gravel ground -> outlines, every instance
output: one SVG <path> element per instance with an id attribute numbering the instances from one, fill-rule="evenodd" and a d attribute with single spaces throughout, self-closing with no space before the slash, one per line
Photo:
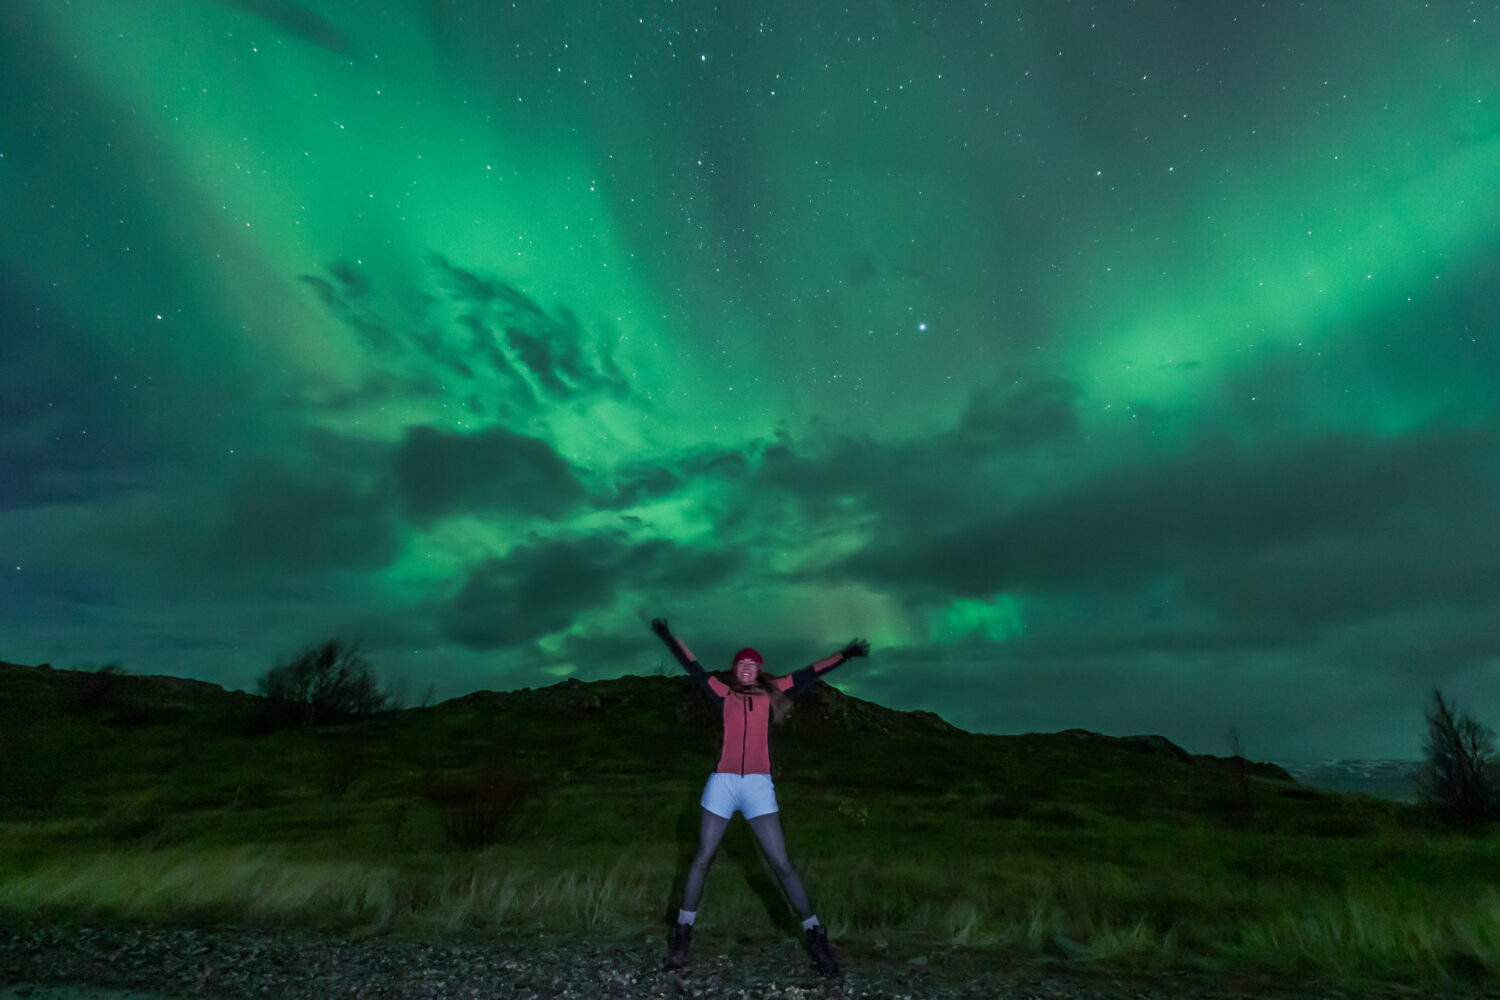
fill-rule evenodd
<path id="1" fill-rule="evenodd" d="M 1247 1000 L 1257 998 L 1433 997 L 1431 991 L 1397 987 L 1297 987 L 1189 974 L 1145 978 L 1103 973 L 1061 961 L 1016 964 L 992 953 L 939 949 L 897 955 L 887 951 L 858 955 L 833 943 L 846 974 L 830 981 L 813 973 L 799 943 L 766 935 L 731 941 L 700 933 L 689 969 L 676 973 L 661 970 L 667 935 L 623 940 L 583 935 L 457 934 L 431 940 L 382 935 L 355 940 L 348 935 L 296 929 L 138 928 L 41 924 L 0 925 L 0 1000 L 81 1000 L 94 996 L 136 1000 L 182 997 L 291 998 L 298 1000 L 459 1000 L 464 997 L 527 1000 L 622 998 L 910 998 L 1012 1000 Z"/>

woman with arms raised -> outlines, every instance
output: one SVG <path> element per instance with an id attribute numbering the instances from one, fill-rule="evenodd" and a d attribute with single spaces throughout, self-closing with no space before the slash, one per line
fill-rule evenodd
<path id="1" fill-rule="evenodd" d="M 868 655 L 869 643 L 857 638 L 838 652 L 784 677 L 762 672 L 763 657 L 748 647 L 735 654 L 727 679 L 709 674 L 662 619 L 654 619 L 651 626 L 708 697 L 722 710 L 723 739 L 719 761 L 703 790 L 699 846 L 687 874 L 683 902 L 666 966 L 680 969 L 687 961 L 696 910 L 709 868 L 731 817 L 737 811 L 742 812 L 754 831 L 789 900 L 802 919 L 813 964 L 825 975 L 839 975 L 839 969 L 829 949 L 826 931 L 813 912 L 800 879 L 788 860 L 770 771 L 769 730 L 772 722 L 783 713 L 787 700 L 811 688 L 826 673 L 850 659 Z"/>

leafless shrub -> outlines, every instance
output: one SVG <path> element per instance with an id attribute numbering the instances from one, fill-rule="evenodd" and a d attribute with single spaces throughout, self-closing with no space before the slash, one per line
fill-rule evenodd
<path id="1" fill-rule="evenodd" d="M 1441 814 L 1465 826 L 1473 826 L 1495 817 L 1500 808 L 1500 775 L 1495 756 L 1495 732 L 1465 712 L 1458 711 L 1435 688 L 1426 715 L 1429 730 L 1423 746 L 1424 760 L 1415 780 L 1422 800 Z"/>
<path id="2" fill-rule="evenodd" d="M 419 782 L 418 791 L 422 798 L 436 806 L 444 833 L 452 844 L 462 849 L 475 849 L 499 842 L 510 832 L 520 809 L 535 793 L 535 782 L 528 774 L 496 762 L 491 762 L 472 772 L 444 777 L 429 771 Z"/>
<path id="3" fill-rule="evenodd" d="M 258 680 L 259 692 L 274 703 L 288 707 L 285 716 L 299 718 L 302 725 L 309 728 L 331 718 L 373 714 L 399 708 L 401 699 L 396 689 L 380 687 L 370 662 L 360 653 L 357 643 L 330 640 L 306 649 L 289 662 L 279 663 Z"/>

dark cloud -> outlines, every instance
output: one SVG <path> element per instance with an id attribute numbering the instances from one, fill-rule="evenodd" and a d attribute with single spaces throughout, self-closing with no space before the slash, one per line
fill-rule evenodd
<path id="1" fill-rule="evenodd" d="M 846 262 L 845 276 L 849 283 L 855 287 L 863 286 L 875 279 L 878 273 L 878 265 L 873 255 L 865 253 L 850 255 Z"/>
<path id="2" fill-rule="evenodd" d="M 503 512 L 542 516 L 558 515 L 583 500 L 584 490 L 569 464 L 545 441 L 498 427 L 472 433 L 449 432 L 430 427 L 411 427 L 393 457 L 393 470 L 398 490 L 407 511 L 420 522 L 455 513 Z"/>
<path id="3" fill-rule="evenodd" d="M 683 485 L 683 479 L 664 462 L 656 463 L 644 463 L 620 470 L 616 477 L 615 492 L 606 505 L 619 510 L 676 493 Z"/>
<path id="4" fill-rule="evenodd" d="M 343 261 L 336 261 L 330 267 L 330 271 L 340 284 L 344 293 L 352 298 L 361 298 L 368 295 L 371 287 L 369 277 L 355 266 Z"/>
<path id="5" fill-rule="evenodd" d="M 819 536 L 845 534 L 860 527 L 873 532 L 872 549 L 880 553 L 902 545 L 906 539 L 936 531 L 943 524 L 967 523 L 1012 502 L 1028 487 L 1033 474 L 1026 454 L 977 452 L 969 434 L 952 429 L 923 438 L 886 441 L 853 434 L 814 434 L 795 441 L 785 436 L 765 445 L 754 458 L 745 489 L 732 499 L 723 517 L 724 527 L 744 532 L 769 532 L 773 538 L 788 527 L 795 534 Z"/>
<path id="6" fill-rule="evenodd" d="M 339 308 L 340 302 L 339 294 L 332 283 L 315 275 L 301 275 L 298 279 L 312 289 L 319 300 L 324 306 L 333 309 Z"/>
<path id="7" fill-rule="evenodd" d="M 364 477 L 342 470 L 268 462 L 258 464 L 234 480 L 224 492 L 222 513 L 205 512 L 211 527 L 204 556 L 211 567 L 225 574 L 262 570 L 303 572 L 336 569 L 377 569 L 388 564 L 399 551 L 399 523 L 388 493 Z"/>
<path id="8" fill-rule="evenodd" d="M 614 494 L 605 503 L 612 508 L 625 508 L 673 494 L 685 488 L 710 482 L 743 481 L 749 476 L 760 448 L 757 444 L 746 447 L 698 449 L 677 455 L 667 455 L 649 462 L 623 462 L 614 475 Z"/>
<path id="9" fill-rule="evenodd" d="M 448 388 L 432 374 L 424 373 L 409 377 L 396 373 L 377 372 L 354 385 L 318 380 L 305 383 L 295 398 L 296 404 L 309 406 L 323 413 L 337 415 L 357 415 L 399 398 L 439 405 L 448 397 Z M 470 412 L 481 415 L 483 407 L 470 407 Z"/>
<path id="10" fill-rule="evenodd" d="M 1049 659 L 1312 655 L 1335 636 L 1338 657 L 1372 663 L 1382 624 L 1408 614 L 1488 623 L 1500 598 L 1500 574 L 1489 554 L 1500 549 L 1500 523 L 1488 515 L 1500 500 L 1500 433 L 1491 426 L 1434 425 L 1402 436 L 1342 435 L 1261 440 L 1250 446 L 1212 434 L 1171 457 L 1120 453 L 1112 464 L 1096 450 L 1068 464 L 1037 466 L 1025 455 L 962 462 L 972 442 L 967 417 L 955 431 L 916 441 L 884 443 L 849 436 L 770 444 L 753 466 L 744 501 L 719 521 L 734 537 L 807 543 L 863 530 L 871 540 L 850 558 L 798 574 L 811 581 L 854 580 L 899 598 L 914 611 L 940 612 L 956 598 L 986 599 L 1002 591 L 1023 598 L 1026 634 L 1006 645 L 1006 655 L 1025 655 L 1038 665 Z M 1489 627 L 1459 627 L 1428 635 L 1447 666 L 1475 665 L 1494 653 Z M 1404 643 L 1396 661 L 1422 657 Z"/>
<path id="11" fill-rule="evenodd" d="M 498 278 L 486 278 L 451 263 L 445 256 L 434 254 L 428 260 L 446 286 L 453 304 L 463 311 L 462 322 L 498 372 L 513 366 L 528 373 L 553 401 L 566 401 L 575 397 L 601 395 L 623 398 L 629 388 L 608 347 L 597 347 L 598 362 L 591 361 L 585 354 L 588 337 L 577 317 L 565 307 L 559 307 L 552 316 L 522 290 Z M 497 331 L 503 331 L 503 341 Z"/>
<path id="12" fill-rule="evenodd" d="M 1376 549 L 1411 529 L 1403 518 L 1457 517 L 1459 524 L 1481 531 L 1473 503 L 1494 504 L 1497 488 L 1489 469 L 1496 449 L 1491 431 L 1434 431 L 1393 439 L 1340 435 L 1237 455 L 1232 448 L 1201 447 L 1180 457 L 1118 468 L 1089 477 L 1074 485 L 1042 493 L 959 527 L 936 526 L 911 532 L 897 544 L 855 555 L 844 566 L 849 573 L 896 587 L 925 583 L 956 594 L 982 596 L 1013 587 L 1044 590 L 1150 578 L 1164 571 L 1251 557 L 1275 545 L 1305 545 L 1325 536 L 1350 533 Z"/>
<path id="13" fill-rule="evenodd" d="M 98 500 L 64 520 L 56 544 L 60 556 L 73 564 L 87 559 L 132 579 L 146 569 L 170 589 L 187 585 L 218 593 L 252 590 L 269 579 L 283 579 L 288 589 L 306 584 L 316 593 L 324 572 L 371 571 L 386 567 L 398 554 L 403 527 L 387 473 L 389 445 L 322 433 L 308 433 L 298 457 L 242 457 L 213 468 L 175 469 L 153 477 L 149 483 Z"/>
<path id="14" fill-rule="evenodd" d="M 489 559 L 472 568 L 459 592 L 448 606 L 444 617 L 447 636 L 471 648 L 488 649 L 524 643 L 570 627 L 579 611 L 604 603 L 616 589 L 607 552 L 575 542 L 520 547 L 505 558 Z"/>
<path id="15" fill-rule="evenodd" d="M 533 417 L 555 404 L 584 403 L 598 397 L 623 398 L 630 392 L 627 380 L 614 359 L 608 330 L 592 338 L 574 313 L 562 305 L 548 313 L 534 299 L 512 284 L 462 268 L 438 253 L 427 258 L 442 292 L 436 296 L 414 286 L 379 288 L 365 269 L 340 260 L 330 264 L 327 275 L 305 274 L 298 277 L 323 307 L 347 327 L 374 362 L 366 383 L 398 381 L 420 386 L 437 385 L 448 396 L 466 396 L 471 412 L 511 426 Z M 340 384 L 319 389 L 320 396 L 360 400 L 376 396 L 382 389 L 369 384 L 352 389 Z"/>
<path id="16" fill-rule="evenodd" d="M 942 524 L 966 524 L 1023 501 L 1027 495 L 1094 457 L 1077 452 L 1058 457 L 1053 450 L 1078 443 L 1078 388 L 1070 379 L 1044 374 L 1008 387 L 982 388 L 971 395 L 953 427 L 924 437 L 880 440 L 865 435 L 808 433 L 795 440 L 783 435 L 744 455 L 754 462 L 746 505 L 764 505 L 767 492 L 791 504 L 801 524 L 846 525 L 869 519 L 882 526 L 880 546 L 937 531 Z"/>
<path id="17" fill-rule="evenodd" d="M 345 261 L 335 261 L 329 265 L 328 276 L 304 273 L 297 278 L 335 318 L 345 325 L 368 353 L 375 369 L 366 380 L 426 381 L 437 385 L 455 378 L 469 383 L 478 376 L 474 368 L 463 359 L 470 352 L 446 326 L 447 318 L 430 315 L 435 303 L 404 288 L 381 289 L 379 294 L 370 278 Z M 530 387 L 520 382 L 507 385 L 508 391 L 530 398 Z M 346 396 L 374 394 L 362 387 L 352 392 L 342 385 L 335 391 Z M 406 306 L 408 299 L 419 304 L 414 310 Z"/>
<path id="18" fill-rule="evenodd" d="M 301 39 L 337 55 L 348 56 L 352 55 L 349 39 L 335 24 L 292 0 L 220 0 L 227 6 L 236 7 L 273 24 L 290 36 Z"/>
<path id="19" fill-rule="evenodd" d="M 1480 609 L 1500 598 L 1500 568 L 1492 554 L 1500 550 L 1500 526 L 1480 510 L 1433 523 L 1424 510 L 1397 509 L 1366 533 L 1356 526 L 1290 543 L 1270 543 L 1257 551 L 1183 567 L 1194 599 L 1218 610 L 1229 620 L 1261 623 L 1268 626 L 1320 626 L 1421 610 L 1428 607 Z"/>
<path id="20" fill-rule="evenodd" d="M 695 549 L 658 539 L 632 544 L 623 535 L 601 534 L 589 537 L 539 540 L 516 548 L 503 557 L 487 559 L 471 568 L 459 590 L 441 613 L 449 637 L 473 649 L 490 649 L 529 642 L 570 627 L 581 613 L 611 604 L 619 594 L 630 594 L 647 605 L 659 602 L 670 605 L 672 594 L 689 594 L 717 585 L 744 563 L 738 553 Z"/>
<path id="21" fill-rule="evenodd" d="M 505 329 L 505 340 L 520 365 L 529 370 L 547 394 L 554 397 L 562 397 L 568 393 L 568 385 L 564 381 L 559 370 L 559 360 L 555 357 L 550 343 L 544 336 L 531 334 L 521 327 L 510 326 Z M 487 331 L 481 322 L 471 321 L 477 340 L 483 340 Z M 492 339 L 487 343 L 493 352 L 492 359 L 499 364 L 504 358 L 494 347 Z"/>
<path id="22" fill-rule="evenodd" d="M 347 312 L 353 301 L 366 297 L 371 291 L 371 280 L 355 266 L 343 261 L 335 261 L 328 268 L 333 281 L 317 275 L 307 274 L 298 276 L 298 280 L 312 289 L 322 305 L 336 312 Z M 371 346 L 386 346 L 393 342 L 391 335 L 383 330 L 366 340 Z M 367 320 L 362 326 L 369 325 Z"/>
<path id="23" fill-rule="evenodd" d="M 1055 377 L 1028 382 L 1017 386 L 984 390 L 976 393 L 960 419 L 957 432 L 961 439 L 975 450 L 1021 451 L 1045 445 L 1075 442 L 1079 432 L 1077 405 L 1080 390 L 1072 381 Z"/>
<path id="24" fill-rule="evenodd" d="M 569 633 L 562 640 L 560 649 L 553 655 L 533 646 L 526 657 L 532 669 L 539 674 L 561 662 L 572 664 L 578 677 L 585 680 L 611 678 L 627 674 L 646 675 L 670 675 L 682 669 L 649 628 L 649 618 L 643 617 L 636 628 L 598 633 Z"/>
<path id="25" fill-rule="evenodd" d="M 978 731 L 1019 732 L 1084 727 L 1113 733 L 1158 732 L 1197 752 L 1224 753 L 1229 726 L 1241 728 L 1253 753 L 1275 753 L 1281 760 L 1326 756 L 1329 747 L 1362 746 L 1373 738 L 1415 746 L 1422 730 L 1421 706 L 1434 685 L 1473 690 L 1492 684 L 1500 637 L 1492 625 L 1500 611 L 1500 600 L 1479 608 L 1428 608 L 1300 630 L 1251 620 L 1224 622 L 1188 607 L 1157 620 L 1096 614 L 1092 602 L 1070 598 L 1071 615 L 1027 611 L 1036 632 L 993 643 L 976 639 L 928 647 L 917 644 L 877 651 L 852 680 L 854 693 L 887 703 L 932 709 L 956 724 Z"/>
<path id="26" fill-rule="evenodd" d="M 1381 678 L 1426 690 L 1446 678 L 1476 677 L 1500 669 L 1500 630 L 1493 626 L 1500 618 L 1500 598 L 1481 602 L 1466 601 L 1453 607 L 1429 604 L 1411 611 L 1402 610 L 1321 633 L 1318 643 L 1297 651 L 1314 665 L 1335 663 L 1356 671 L 1368 683 L 1379 683 Z M 1493 681 L 1482 685 L 1493 689 Z"/>

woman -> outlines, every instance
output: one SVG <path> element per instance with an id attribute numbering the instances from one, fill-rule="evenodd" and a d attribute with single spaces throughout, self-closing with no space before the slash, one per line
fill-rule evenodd
<path id="1" fill-rule="evenodd" d="M 792 905 L 801 916 L 814 966 L 825 975 L 836 976 L 840 970 L 829 949 L 826 931 L 811 908 L 804 887 L 788 860 L 771 775 L 768 737 L 771 722 L 784 712 L 787 700 L 811 688 L 827 672 L 850 659 L 868 655 L 868 642 L 856 639 L 835 654 L 784 677 L 762 673 L 763 658 L 756 650 L 747 648 L 735 654 L 728 680 L 709 675 L 663 619 L 653 619 L 652 627 L 709 698 L 722 710 L 723 740 L 718 766 L 704 787 L 699 846 L 687 874 L 682 906 L 666 966 L 680 969 L 687 961 L 696 909 L 709 868 L 730 819 L 736 810 L 745 814 Z"/>

